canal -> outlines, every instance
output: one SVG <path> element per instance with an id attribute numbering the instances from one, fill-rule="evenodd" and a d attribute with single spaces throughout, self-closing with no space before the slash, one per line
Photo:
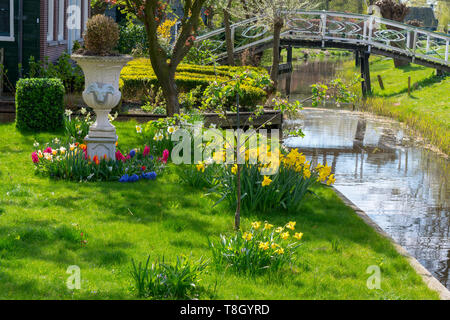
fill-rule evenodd
<path id="1" fill-rule="evenodd" d="M 301 127 L 305 134 L 305 138 L 286 138 L 284 144 L 288 147 L 296 147 L 314 162 L 327 162 L 336 174 L 336 188 L 371 217 L 375 222 L 431 272 L 441 283 L 450 288 L 449 270 L 450 256 L 449 228 L 450 224 L 450 163 L 448 158 L 427 149 L 423 142 L 411 135 L 405 127 L 396 121 L 327 104 L 326 108 L 306 108 L 296 117 L 286 121 L 285 126 L 296 128 Z M 293 72 L 280 76 L 279 89 L 285 92 L 290 91 L 290 99 L 302 99 L 310 93 L 310 85 L 319 81 L 326 81 L 335 77 L 341 67 L 339 61 L 322 60 L 309 62 L 295 66 Z"/>

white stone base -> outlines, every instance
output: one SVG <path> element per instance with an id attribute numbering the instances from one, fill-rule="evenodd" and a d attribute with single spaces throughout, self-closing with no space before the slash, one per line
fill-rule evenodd
<path id="1" fill-rule="evenodd" d="M 113 138 L 103 138 L 91 137 L 88 135 L 85 139 L 87 146 L 87 151 L 88 155 L 92 160 L 96 156 L 101 160 L 106 155 L 107 159 L 115 159 L 116 145 L 115 145 L 118 139 L 117 135 Z"/>

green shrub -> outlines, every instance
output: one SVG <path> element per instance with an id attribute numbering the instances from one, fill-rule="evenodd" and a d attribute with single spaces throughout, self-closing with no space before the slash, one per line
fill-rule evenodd
<path id="1" fill-rule="evenodd" d="M 134 281 L 135 290 L 140 298 L 167 299 L 191 299 L 198 298 L 200 288 L 198 284 L 200 280 L 199 277 L 209 264 L 201 258 L 197 261 L 191 261 L 191 259 L 184 257 L 178 257 L 175 264 L 169 264 L 158 260 L 150 265 L 150 255 L 144 265 L 140 262 L 136 265 L 133 259 L 131 275 Z"/>
<path id="2" fill-rule="evenodd" d="M 118 47 L 119 53 L 124 54 L 128 54 L 139 55 L 144 54 L 148 52 L 148 42 L 146 32 L 144 25 L 136 24 L 129 24 L 120 26 L 120 34 Z"/>
<path id="3" fill-rule="evenodd" d="M 61 79 L 33 78 L 27 79 L 21 79 L 17 82 L 16 97 L 16 125 L 18 129 L 22 129 L 36 131 L 49 131 L 63 128 L 64 100 L 64 87 Z"/>
<path id="4" fill-rule="evenodd" d="M 61 79 L 64 85 L 66 93 L 81 92 L 84 88 L 84 75 L 81 69 L 77 64 L 73 65 L 70 60 L 70 55 L 65 52 L 60 56 L 55 64 L 50 63 L 47 56 L 42 60 L 36 61 L 34 57 L 30 55 L 29 62 L 29 69 L 28 78 L 56 78 Z"/>

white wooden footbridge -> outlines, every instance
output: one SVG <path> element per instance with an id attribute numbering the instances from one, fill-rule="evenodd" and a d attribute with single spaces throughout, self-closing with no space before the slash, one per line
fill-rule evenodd
<path id="1" fill-rule="evenodd" d="M 418 27 L 370 15 L 323 11 L 296 11 L 288 14 L 281 33 L 280 48 L 288 49 L 288 63 L 292 62 L 292 47 L 327 48 L 335 48 L 355 51 L 358 55 L 361 63 L 361 70 L 364 80 L 363 91 L 370 91 L 370 79 L 368 59 L 370 54 L 381 55 L 411 62 L 433 68 L 441 72 L 450 72 L 449 55 L 449 49 L 450 35 L 431 31 Z M 273 37 L 271 26 L 263 23 L 265 17 L 254 17 L 231 25 L 231 31 L 233 46 L 233 53 L 237 55 L 248 49 L 253 49 L 256 53 L 272 46 Z M 196 46 L 208 46 L 220 60 L 226 59 L 227 55 L 225 36 L 225 27 L 204 34 L 197 37 Z"/>

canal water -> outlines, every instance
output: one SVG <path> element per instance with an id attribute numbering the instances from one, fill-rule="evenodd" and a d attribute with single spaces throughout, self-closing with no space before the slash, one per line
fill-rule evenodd
<path id="1" fill-rule="evenodd" d="M 402 125 L 395 121 L 365 113 L 333 107 L 335 108 L 305 108 L 297 119 L 286 120 L 285 126 L 294 128 L 301 127 L 305 134 L 305 138 L 287 138 L 284 142 L 287 147 L 297 147 L 313 162 L 327 162 L 336 174 L 336 182 L 335 187 L 365 212 L 382 228 L 428 269 L 441 283 L 450 288 L 449 270 L 450 256 L 449 228 L 450 224 L 450 161 L 443 156 L 429 150 L 419 141 L 410 135 Z M 302 98 L 308 96 L 310 83 L 332 79 L 340 67 L 340 63 L 335 61 L 315 61 L 300 66 L 296 66 L 292 74 L 281 75 L 279 85 L 281 90 L 286 90 L 286 81 L 290 82 L 291 98 Z"/>

